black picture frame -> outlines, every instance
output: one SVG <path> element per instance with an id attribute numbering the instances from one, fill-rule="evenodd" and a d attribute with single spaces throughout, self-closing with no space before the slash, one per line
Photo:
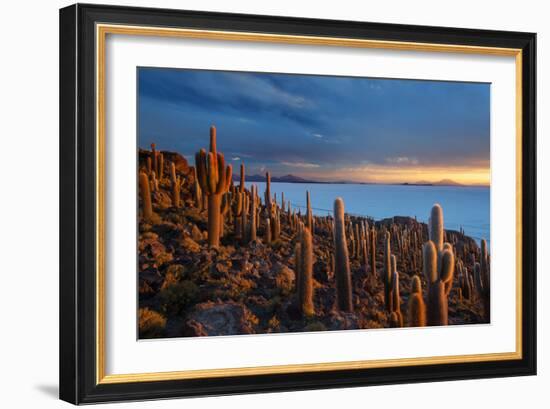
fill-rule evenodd
<path id="1" fill-rule="evenodd" d="M 60 10 L 60 362 L 60 399 L 76 404 L 115 401 L 315 389 L 527 375 L 536 375 L 536 79 L 536 34 L 528 33 L 310 19 L 237 14 L 77 4 Z M 97 384 L 96 327 L 96 179 L 95 60 L 95 23 L 105 23 L 187 28 L 328 37 L 511 48 L 522 50 L 522 226 L 522 358 L 516 360 L 360 369 L 297 373 L 107 384 Z"/>

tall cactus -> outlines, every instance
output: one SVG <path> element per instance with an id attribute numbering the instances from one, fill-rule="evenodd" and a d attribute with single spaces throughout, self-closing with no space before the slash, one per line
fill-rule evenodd
<path id="1" fill-rule="evenodd" d="M 210 129 L 210 150 L 208 154 L 203 148 L 195 156 L 198 178 L 203 194 L 207 194 L 208 204 L 208 246 L 215 247 L 219 246 L 219 239 L 221 216 L 220 209 L 222 195 L 228 191 L 232 175 L 232 165 L 225 166 L 225 162 L 224 155 L 216 151 L 216 129 L 213 125 Z"/>
<path id="2" fill-rule="evenodd" d="M 241 163 L 240 168 L 240 183 L 239 190 L 242 194 L 244 192 L 245 188 L 245 167 L 244 163 Z"/>
<path id="3" fill-rule="evenodd" d="M 266 219 L 266 223 L 264 235 L 265 244 L 269 245 L 270 243 L 271 245 L 271 232 L 272 234 L 271 228 L 271 224 L 270 219 L 268 216 Z"/>
<path id="4" fill-rule="evenodd" d="M 393 272 L 391 263 L 392 253 L 391 255 L 390 233 L 388 232 L 385 233 L 384 248 L 384 284 L 384 294 L 385 304 L 387 311 L 391 311 L 391 300 L 392 302 L 391 293 L 391 281 Z"/>
<path id="5" fill-rule="evenodd" d="M 171 177 L 172 199 L 172 203 L 174 207 L 179 208 L 181 203 L 180 196 L 180 187 L 181 185 L 180 180 L 178 176 L 176 176 L 175 164 L 172 161 L 171 166 Z"/>
<path id="6" fill-rule="evenodd" d="M 220 209 L 220 238 L 224 236 L 226 214 L 230 213 L 230 208 L 231 207 L 230 200 L 230 193 L 226 193 L 222 195 L 222 199 Z"/>
<path id="7" fill-rule="evenodd" d="M 264 196 L 264 203 L 267 210 L 269 211 L 272 209 L 271 184 L 271 177 L 269 172 L 266 172 L 266 186 Z"/>
<path id="8" fill-rule="evenodd" d="M 487 243 L 485 239 L 481 240 L 480 258 L 480 262 L 474 264 L 474 272 L 477 292 L 481 297 L 483 304 L 485 315 L 485 320 L 490 323 L 490 276 L 488 256 Z"/>
<path id="9" fill-rule="evenodd" d="M 307 209 L 306 213 L 307 227 L 310 231 L 311 232 L 313 232 L 313 217 L 312 213 L 311 204 L 310 192 L 306 190 L 306 199 Z"/>
<path id="10" fill-rule="evenodd" d="M 340 310 L 349 312 L 353 311 L 352 298 L 351 275 L 350 268 L 348 250 L 345 231 L 344 206 L 343 198 L 337 198 L 334 203 L 334 238 L 335 260 L 335 270 L 338 306 Z"/>
<path id="11" fill-rule="evenodd" d="M 232 211 L 234 218 L 234 234 L 236 239 L 240 239 L 242 236 L 242 222 L 241 218 L 242 212 L 242 207 L 243 197 L 245 193 L 235 190 L 233 195 L 232 206 Z"/>
<path id="12" fill-rule="evenodd" d="M 410 296 L 409 296 L 407 312 L 407 320 L 408 326 L 413 327 L 421 327 L 426 326 L 426 307 L 423 299 L 421 282 L 419 276 L 414 276 L 412 283 L 412 288 Z"/>
<path id="13" fill-rule="evenodd" d="M 194 183 L 193 190 L 195 205 L 196 208 L 202 211 L 203 209 L 203 200 L 202 191 L 199 183 L 197 174 L 196 167 L 193 167 L 193 175 Z"/>
<path id="14" fill-rule="evenodd" d="M 149 183 L 149 179 L 146 173 L 140 172 L 139 179 L 139 183 L 141 198 L 142 198 L 143 218 L 146 222 L 152 221 L 153 215 L 151 196 Z"/>
<path id="15" fill-rule="evenodd" d="M 257 188 L 253 185 L 251 188 L 251 201 L 250 224 L 250 229 L 249 240 L 254 243 L 257 239 L 257 197 L 256 190 Z"/>
<path id="16" fill-rule="evenodd" d="M 401 302 L 399 286 L 399 275 L 396 268 L 396 260 L 394 255 L 392 255 L 392 268 L 393 270 L 391 278 L 391 312 L 396 314 L 398 318 L 399 327 L 403 327 L 403 317 L 401 311 Z"/>
<path id="17" fill-rule="evenodd" d="M 299 306 L 300 310 L 304 316 L 310 316 L 314 315 L 313 292 L 313 252 L 312 237 L 311 233 L 307 227 L 304 227 L 300 234 L 299 245 L 296 246 L 296 254 L 297 258 L 296 262 L 299 266 L 298 269 L 299 273 L 297 276 L 298 280 L 297 285 Z"/>
<path id="18" fill-rule="evenodd" d="M 157 161 L 158 157 L 156 149 L 156 145 L 155 143 L 151 143 L 151 150 L 152 166 L 152 170 L 155 172 L 159 171 L 158 170 L 158 166 Z"/>
<path id="19" fill-rule="evenodd" d="M 242 198 L 241 224 L 241 238 L 243 243 L 248 243 L 249 239 L 249 229 L 248 225 L 249 225 L 248 221 L 250 201 L 250 197 L 246 190 L 241 194 Z"/>
<path id="20" fill-rule="evenodd" d="M 437 203 L 433 205 L 429 219 L 429 238 L 434 244 L 438 252 L 443 250 L 444 239 L 443 216 L 443 211 L 441 206 Z"/>
<path id="21" fill-rule="evenodd" d="M 273 208 L 272 229 L 272 239 L 275 241 L 279 240 L 281 230 L 280 215 L 278 207 L 276 204 L 272 203 Z"/>
<path id="22" fill-rule="evenodd" d="M 160 151 L 158 160 L 159 159 L 157 175 L 158 175 L 158 180 L 161 181 L 163 177 L 164 169 L 164 156 Z"/>
<path id="23" fill-rule="evenodd" d="M 435 244 L 431 241 L 424 243 L 423 254 L 423 258 L 424 274 L 428 283 L 428 325 L 448 325 L 448 297 L 451 287 L 450 283 L 452 282 L 454 267 L 454 257 L 452 252 L 447 249 L 443 251 L 440 257 L 441 261 L 438 267 L 438 255 Z"/>
<path id="24" fill-rule="evenodd" d="M 373 226 L 370 231 L 370 236 L 369 240 L 370 244 L 370 257 L 371 275 L 375 278 L 377 274 L 376 267 L 376 240 L 377 236 L 376 231 L 374 226 Z"/>
<path id="25" fill-rule="evenodd" d="M 440 280 L 435 281 L 437 282 L 431 284 L 429 288 L 428 299 L 428 325 L 435 326 L 444 325 L 448 325 L 448 299 L 445 293 L 444 283 Z"/>

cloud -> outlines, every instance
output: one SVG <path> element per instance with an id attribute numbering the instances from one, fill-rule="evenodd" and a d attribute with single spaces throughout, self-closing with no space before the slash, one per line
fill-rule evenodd
<path id="1" fill-rule="evenodd" d="M 321 166 L 319 165 L 314 163 L 300 162 L 288 162 L 284 161 L 280 163 L 286 166 L 298 168 L 318 168 Z"/>
<path id="2" fill-rule="evenodd" d="M 391 164 L 402 165 L 418 165 L 419 163 L 418 159 L 416 158 L 412 158 L 403 156 L 400 156 L 396 157 L 389 157 L 385 159 L 387 163 Z"/>
<path id="3" fill-rule="evenodd" d="M 254 173 L 264 165 L 275 177 L 291 171 L 297 175 L 325 176 L 330 179 L 339 172 L 342 180 L 346 179 L 345 171 L 357 178 L 367 178 L 375 170 L 381 172 L 389 168 L 395 169 L 396 178 L 415 171 L 419 168 L 454 167 L 490 169 L 490 88 L 489 84 L 347 77 L 152 68 L 139 68 L 139 96 L 138 105 L 139 145 L 146 148 L 153 142 L 164 148 L 186 154 L 191 154 L 208 145 L 208 127 L 214 123 L 218 128 L 218 148 L 228 160 L 241 161 Z"/>

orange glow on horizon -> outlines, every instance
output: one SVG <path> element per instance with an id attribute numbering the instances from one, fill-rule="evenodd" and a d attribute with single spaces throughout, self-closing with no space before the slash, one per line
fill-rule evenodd
<path id="1" fill-rule="evenodd" d="M 417 166 L 397 167 L 378 165 L 366 165 L 355 168 L 342 169 L 335 172 L 325 173 L 321 171 L 317 172 L 306 172 L 309 174 L 303 176 L 322 178 L 326 180 L 344 180 L 357 182 L 378 183 L 386 183 L 390 184 L 399 183 L 416 183 L 420 182 L 435 183 L 445 180 L 449 180 L 464 185 L 477 185 L 490 186 L 490 167 L 435 167 Z"/>

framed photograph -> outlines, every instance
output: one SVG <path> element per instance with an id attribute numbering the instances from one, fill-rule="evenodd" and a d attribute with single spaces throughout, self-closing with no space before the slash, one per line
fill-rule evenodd
<path id="1" fill-rule="evenodd" d="M 535 72 L 536 34 L 526 33 L 108 6 L 74 5 L 60 10 L 60 184 L 61 188 L 60 319 L 60 398 L 76 404 L 85 403 L 525 375 L 536 374 L 536 243 Z"/>

